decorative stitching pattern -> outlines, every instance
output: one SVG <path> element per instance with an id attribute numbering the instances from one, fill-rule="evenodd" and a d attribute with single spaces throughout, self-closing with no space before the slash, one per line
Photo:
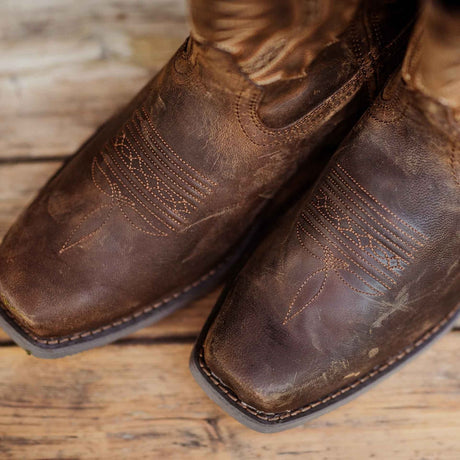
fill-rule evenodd
<path id="1" fill-rule="evenodd" d="M 265 126 L 258 116 L 257 110 L 263 96 L 263 91 L 256 92 L 248 99 L 248 92 L 253 92 L 252 89 L 243 89 L 236 101 L 235 112 L 240 128 L 249 141 L 255 145 L 265 147 L 278 145 L 286 142 L 286 140 L 293 141 L 297 137 L 305 135 L 305 125 L 308 124 L 311 130 L 311 124 L 328 116 L 332 109 L 349 100 L 360 88 L 362 81 L 362 75 L 358 72 L 345 84 L 317 107 L 302 117 L 293 125 L 285 128 L 275 129 L 271 129 Z M 253 135 L 249 132 L 248 127 L 253 129 L 256 133 L 260 133 L 271 138 L 263 142 L 259 142 L 255 140 Z"/>
<path id="2" fill-rule="evenodd" d="M 110 203 L 101 206 L 82 217 L 60 249 L 60 254 L 95 236 L 108 222 L 114 210 L 118 209 L 130 225 L 136 230 L 153 237 L 164 237 L 182 227 L 199 204 L 211 193 L 216 183 L 198 171 L 180 157 L 159 133 L 145 108 L 140 107 L 114 137 L 106 143 L 102 149 L 93 159 L 91 167 L 91 175 L 94 186 L 110 199 Z"/>
<path id="3" fill-rule="evenodd" d="M 292 409 L 277 413 L 264 411 L 257 409 L 241 400 L 225 383 L 210 370 L 205 361 L 203 348 L 201 348 L 199 355 L 199 365 L 211 382 L 231 400 L 250 414 L 264 421 L 271 422 L 278 422 L 303 414 L 329 402 L 353 390 L 396 364 L 412 352 L 419 348 L 441 329 L 445 325 L 459 312 L 458 308 L 451 312 L 440 322 L 433 328 L 424 334 L 421 338 L 409 345 L 396 355 L 389 359 L 386 363 L 376 367 L 367 374 L 348 385 L 328 395 L 309 404 L 296 409 Z"/>
<path id="4" fill-rule="evenodd" d="M 400 70 L 392 76 L 386 84 L 382 92 L 378 96 L 369 110 L 369 115 L 376 121 L 386 124 L 392 124 L 402 119 L 406 114 L 409 104 L 409 100 L 405 94 L 405 88 L 403 84 Z"/>
<path id="5" fill-rule="evenodd" d="M 424 234 L 397 216 L 377 199 L 344 169 L 341 165 L 337 164 L 323 181 L 296 223 L 296 233 L 298 242 L 311 257 L 319 262 L 320 267 L 308 274 L 292 298 L 283 321 L 284 326 L 319 299 L 328 281 L 333 275 L 350 289 L 362 295 L 377 297 L 396 284 L 398 279 L 414 258 L 414 254 L 426 244 L 427 238 Z"/>

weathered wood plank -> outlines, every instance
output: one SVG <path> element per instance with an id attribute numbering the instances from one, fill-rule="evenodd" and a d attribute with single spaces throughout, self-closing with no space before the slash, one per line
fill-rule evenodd
<path id="1" fill-rule="evenodd" d="M 7 0 L 0 3 L 0 158 L 67 155 L 73 152 L 85 138 L 112 113 L 127 102 L 169 58 L 188 33 L 185 18 L 185 0 L 138 0 L 134 2 L 122 2 L 114 0 L 79 0 L 50 0 L 38 2 L 34 0 Z"/>
<path id="2" fill-rule="evenodd" d="M 187 363 L 191 346 L 187 344 L 139 346 L 114 345 L 57 361 L 42 361 L 29 356 L 15 347 L 0 348 L 0 453 L 2 458 L 106 458 L 115 459 L 138 458 L 202 458 L 208 454 L 215 458 L 305 458 L 346 459 L 350 458 L 457 459 L 460 454 L 460 365 L 458 359 L 460 334 L 452 333 L 439 342 L 423 356 L 370 392 L 344 407 L 297 429 L 274 435 L 262 435 L 246 429 L 226 415 L 203 394 L 189 374 Z"/>

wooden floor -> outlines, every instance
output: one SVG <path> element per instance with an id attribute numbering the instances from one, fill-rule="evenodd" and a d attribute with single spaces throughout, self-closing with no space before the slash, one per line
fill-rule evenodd
<path id="1" fill-rule="evenodd" d="M 187 363 L 193 342 L 216 298 L 216 293 L 155 325 L 109 346 L 57 361 L 44 361 L 28 356 L 0 331 L 0 459 L 83 458 L 129 459 L 134 458 L 224 458 L 245 459 L 256 458 L 369 459 L 460 459 L 460 327 L 448 334 L 423 356 L 370 392 L 351 403 L 300 428 L 274 435 L 263 435 L 248 430 L 226 415 L 205 396 L 191 377 Z M 58 166 L 106 118 L 129 99 L 166 60 L 187 35 L 184 0 L 0 0 L 0 239 L 21 210 Z"/>

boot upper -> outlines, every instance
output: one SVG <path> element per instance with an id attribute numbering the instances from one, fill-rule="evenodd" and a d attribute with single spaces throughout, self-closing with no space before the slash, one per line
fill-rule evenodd
<path id="1" fill-rule="evenodd" d="M 212 272 L 239 243 L 258 215 L 280 188 L 304 165 L 322 164 L 362 112 L 390 69 L 397 65 L 410 29 L 414 8 L 411 2 L 400 2 L 398 20 L 387 36 L 367 32 L 371 19 L 375 30 L 383 30 L 389 12 L 385 8 L 380 15 L 365 1 L 338 37 L 325 45 L 309 64 L 305 75 L 261 85 L 251 79 L 231 53 L 211 44 L 189 38 L 163 69 L 133 100 L 125 109 L 111 118 L 55 175 L 9 231 L 0 248 L 0 301 L 9 315 L 34 337 L 45 340 L 70 340 L 129 320 L 162 304 L 164 300 L 185 291 Z"/>
<path id="2" fill-rule="evenodd" d="M 402 72 L 395 73 L 375 102 L 340 147 L 311 191 L 288 214 L 278 221 L 275 230 L 254 253 L 223 297 L 217 315 L 207 331 L 201 351 L 201 363 L 216 384 L 245 410 L 268 421 L 288 418 L 355 389 L 424 343 L 456 313 L 460 291 L 459 184 L 460 127 L 455 108 L 421 90 L 410 77 L 416 71 L 411 66 L 419 49 L 411 46 Z M 418 43 L 417 31 L 413 43 Z"/>

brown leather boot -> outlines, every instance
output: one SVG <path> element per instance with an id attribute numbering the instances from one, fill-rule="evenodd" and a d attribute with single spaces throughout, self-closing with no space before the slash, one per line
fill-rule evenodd
<path id="1" fill-rule="evenodd" d="M 459 199 L 460 108 L 460 13 L 448 13 L 438 6 L 429 5 L 422 17 L 413 38 L 402 70 L 391 79 L 380 96 L 341 146 L 311 192 L 286 216 L 277 223 L 274 231 L 256 251 L 234 281 L 222 296 L 202 333 L 191 360 L 192 372 L 210 397 L 241 422 L 259 431 L 275 432 L 301 424 L 346 402 L 392 372 L 422 350 L 451 326 L 459 312 L 460 204 Z"/>
<path id="2" fill-rule="evenodd" d="M 0 249 L 1 324 L 16 342 L 40 357 L 59 357 L 109 342 L 159 319 L 215 286 L 246 247 L 271 199 L 300 169 L 323 163 L 369 102 L 392 68 L 399 64 L 414 14 L 414 1 L 340 1 L 264 0 L 202 1 L 192 0 L 193 34 L 158 75 L 134 99 L 125 110 L 108 121 L 52 179 L 9 232 Z"/>

